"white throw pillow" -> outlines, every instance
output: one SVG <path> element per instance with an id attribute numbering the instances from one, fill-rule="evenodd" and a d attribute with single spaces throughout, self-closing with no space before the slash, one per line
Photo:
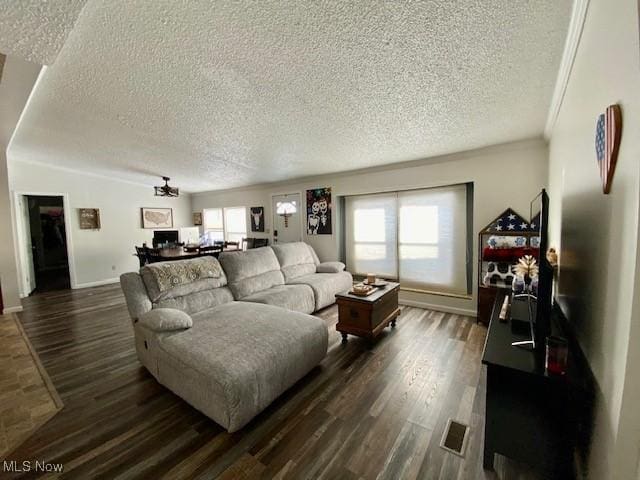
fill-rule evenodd
<path id="1" fill-rule="evenodd" d="M 338 273 L 344 271 L 346 267 L 344 263 L 336 261 L 334 262 L 326 262 L 318 264 L 316 268 L 316 273 Z"/>

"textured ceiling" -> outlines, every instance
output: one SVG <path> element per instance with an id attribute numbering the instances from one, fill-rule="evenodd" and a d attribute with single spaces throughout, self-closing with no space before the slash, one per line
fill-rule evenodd
<path id="1" fill-rule="evenodd" d="M 40 64 L 49 64 L 53 63 L 74 25 L 79 14 L 87 0 L 0 0 L 0 52 L 11 55 L 18 56 L 28 61 Z"/>
<path id="2" fill-rule="evenodd" d="M 172 176 L 172 184 L 189 191 L 227 188 L 416 159 L 541 135 L 558 69 L 571 11 L 570 0 L 541 0 L 385 2 L 368 0 L 307 2 L 293 1 L 178 2 L 154 0 L 88 1 L 54 65 L 45 71 L 11 146 L 10 158 L 57 164 L 156 185 L 160 175 Z"/>

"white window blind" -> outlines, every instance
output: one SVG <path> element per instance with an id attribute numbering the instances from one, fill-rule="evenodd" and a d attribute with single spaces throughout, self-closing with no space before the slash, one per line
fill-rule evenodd
<path id="1" fill-rule="evenodd" d="M 224 208 L 224 223 L 225 241 L 240 243 L 245 236 L 246 238 L 246 228 L 247 224 L 246 207 L 233 207 L 231 208 Z"/>
<path id="2" fill-rule="evenodd" d="M 404 287 L 451 293 L 467 294 L 467 205 L 465 184 L 447 187 L 403 192 L 398 192 L 399 228 L 399 277 Z"/>
<path id="3" fill-rule="evenodd" d="M 389 278 L 397 278 L 398 273 L 397 258 L 397 232 L 396 193 L 348 197 L 345 202 L 346 210 L 345 224 L 346 228 L 346 242 L 345 246 L 348 268 L 352 273 L 364 275 L 372 273 Z"/>
<path id="4" fill-rule="evenodd" d="M 355 274 L 374 273 L 384 278 L 398 279 L 403 287 L 446 293 L 467 294 L 467 189 L 465 184 L 445 187 L 349 197 L 345 198 L 345 251 L 348 268 Z"/>
<path id="5" fill-rule="evenodd" d="M 213 208 L 203 210 L 203 224 L 204 230 L 207 236 L 207 240 L 211 243 L 215 241 L 224 241 L 224 233 L 223 210 L 222 208 Z"/>

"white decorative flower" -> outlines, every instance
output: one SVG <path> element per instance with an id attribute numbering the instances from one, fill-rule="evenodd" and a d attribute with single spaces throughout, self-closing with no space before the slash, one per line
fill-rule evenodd
<path id="1" fill-rule="evenodd" d="M 531 278 L 537 277 L 539 272 L 539 268 L 535 259 L 532 255 L 527 255 L 521 258 L 520 258 L 517 264 L 513 266 L 513 272 L 517 275 L 523 277 L 527 276 L 527 275 Z"/>

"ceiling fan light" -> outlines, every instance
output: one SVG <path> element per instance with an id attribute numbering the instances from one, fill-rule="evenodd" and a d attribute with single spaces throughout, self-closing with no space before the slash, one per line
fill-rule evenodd
<path id="1" fill-rule="evenodd" d="M 179 189 L 175 187 L 171 187 L 168 185 L 169 177 L 162 177 L 166 184 L 162 186 L 154 186 L 155 196 L 172 197 L 179 197 Z"/>

